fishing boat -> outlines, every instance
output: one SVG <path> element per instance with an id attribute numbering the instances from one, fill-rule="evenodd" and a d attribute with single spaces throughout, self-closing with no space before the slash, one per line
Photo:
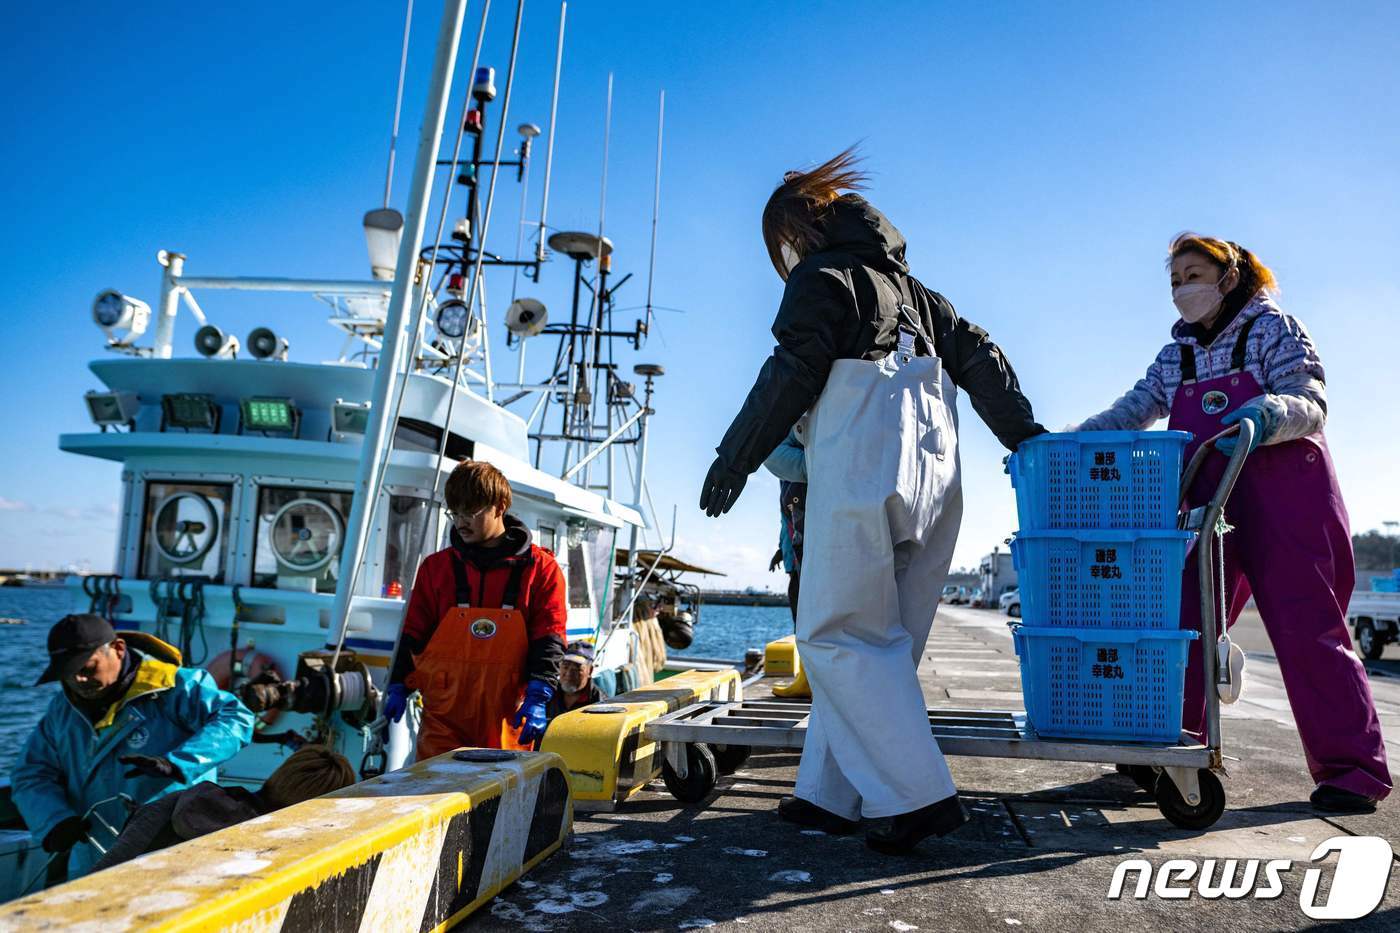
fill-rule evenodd
<path id="1" fill-rule="evenodd" d="M 501 76 L 479 60 L 487 19 L 483 12 L 461 115 L 447 113 L 464 3 L 449 0 L 438 42 L 411 184 L 403 214 L 392 206 L 393 141 L 382 203 L 363 215 L 370 276 L 356 280 L 204 272 L 200 258 L 163 248 L 151 273 L 159 288 L 153 302 L 108 288 L 97 292 L 90 313 L 104 340 L 84 399 L 93 428 L 58 438 L 63 452 L 120 463 L 120 523 L 113 573 L 68 578 L 72 610 L 106 615 L 118 629 L 150 633 L 181 649 L 186 664 L 207 667 L 228 690 L 264 685 L 255 741 L 220 768 L 220 781 L 257 787 L 294 747 L 308 741 L 329 742 L 370 777 L 404 766 L 416 741 L 413 716 L 387 724 L 378 710 L 417 565 L 425 555 L 446 545 L 449 528 L 440 495 L 447 476 L 463 457 L 490 461 L 510 480 L 515 513 L 560 560 L 568 585 L 568 637 L 596 644 L 598 677 L 613 690 L 627 690 L 648 663 L 632 617 L 637 595 L 649 588 L 668 547 L 639 552 L 655 522 L 647 489 L 647 433 L 662 367 L 644 362 L 626 367 L 621 356 L 644 348 L 651 322 L 657 205 L 653 210 L 645 312 L 625 325 L 615 305 L 614 246 L 600 218 L 593 231 L 555 231 L 547 222 L 567 9 L 561 4 L 547 127 L 521 122 L 509 140 L 523 5 L 517 3 L 509 62 Z M 299 358 L 271 320 L 226 321 L 218 308 L 219 292 L 297 293 L 320 306 L 344 344 L 335 359 Z M 562 261 L 570 275 L 571 306 L 556 316 L 538 299 L 515 294 L 505 309 L 487 302 L 486 274 L 504 270 L 528 289 Z M 7 899 L 33 889 L 40 856 L 21 828 L 0 835 Z M 512 180 L 523 187 L 515 255 L 492 245 L 500 237 L 501 190 Z M 544 135 L 545 158 L 538 213 L 524 214 L 537 139 Z M 396 137 L 409 35 L 406 19 L 392 138 Z M 187 315 L 198 327 L 191 342 L 176 345 L 176 322 Z M 658 113 L 656 199 L 660 196 L 662 94 Z M 608 121 L 604 120 L 602 187 L 605 204 Z"/>

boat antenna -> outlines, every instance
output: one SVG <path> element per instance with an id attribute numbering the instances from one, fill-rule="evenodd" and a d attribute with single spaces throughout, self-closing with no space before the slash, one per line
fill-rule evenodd
<path id="1" fill-rule="evenodd" d="M 407 54 L 408 50 L 413 7 L 413 0 L 407 0 L 407 7 L 405 17 L 399 70 L 388 157 L 383 205 L 386 209 L 390 205 L 397 139 L 399 131 L 400 119 L 405 79 Z"/>
<path id="2" fill-rule="evenodd" d="M 545 260 L 546 222 L 551 180 L 557 110 L 564 44 L 567 2 L 561 2 L 553 86 L 551 99 L 543 194 L 538 232 L 534 278 L 538 282 L 541 265 Z"/>
<path id="3" fill-rule="evenodd" d="M 660 201 L 665 99 L 665 90 L 661 89 L 659 97 L 658 126 L 653 210 L 652 214 L 651 235 L 646 300 L 646 317 L 644 333 L 648 333 L 653 320 L 653 285 Z"/>
<path id="4" fill-rule="evenodd" d="M 600 196 L 600 205 L 598 231 L 600 270 L 602 267 L 602 242 L 604 235 L 610 134 L 614 76 L 610 71 L 608 77 L 606 100 Z"/>

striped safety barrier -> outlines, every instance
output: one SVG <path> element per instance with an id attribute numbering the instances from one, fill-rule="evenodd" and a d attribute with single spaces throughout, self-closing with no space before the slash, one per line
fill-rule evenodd
<path id="1" fill-rule="evenodd" d="M 571 831 L 573 814 L 564 763 L 554 754 L 469 750 L 440 756 L 382 776 L 0 906 L 0 930 L 181 931 L 332 931 L 336 933 L 443 930 L 458 922 L 558 849 Z"/>

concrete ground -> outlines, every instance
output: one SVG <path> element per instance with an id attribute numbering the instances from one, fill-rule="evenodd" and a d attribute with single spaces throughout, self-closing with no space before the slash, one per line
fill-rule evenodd
<path id="1" fill-rule="evenodd" d="M 713 927 L 754 930 L 870 931 L 1043 929 L 1050 930 L 1292 930 L 1315 925 L 1299 906 L 1304 879 L 1316 844 L 1335 836 L 1378 836 L 1400 849 L 1400 796 L 1369 816 L 1332 816 L 1315 812 L 1307 801 L 1312 788 L 1272 652 L 1257 617 L 1244 618 L 1235 633 L 1250 655 L 1245 695 L 1224 720 L 1227 813 L 1212 829 L 1197 833 L 1179 830 L 1162 818 L 1151 798 L 1108 766 L 973 758 L 952 758 L 952 771 L 973 819 L 953 835 L 924 843 L 913 857 L 885 857 L 867 849 L 859 836 L 832 837 L 777 821 L 776 801 L 792 789 L 798 757 L 795 753 L 756 754 L 699 806 L 679 806 L 657 781 L 614 814 L 581 815 L 571 844 L 462 926 L 469 930 L 680 930 Z M 1020 710 L 1018 667 L 1003 616 L 992 611 L 942 608 L 920 672 L 930 705 Z M 1106 897 L 1117 866 L 1126 859 L 1145 859 L 1158 868 L 1171 859 L 1202 860 L 1237 859 L 1241 878 L 1246 860 L 1288 859 L 1281 896 L 1227 899 L 1132 897 L 1138 872 L 1129 873 L 1128 896 L 1113 901 Z M 1400 649 L 1390 646 L 1387 658 L 1367 664 L 1393 762 L 1400 762 Z M 1349 930 L 1400 930 L 1400 883 L 1395 883 L 1368 917 L 1346 923 Z M 1320 893 L 1310 903 L 1326 903 L 1338 856 L 1320 862 Z"/>

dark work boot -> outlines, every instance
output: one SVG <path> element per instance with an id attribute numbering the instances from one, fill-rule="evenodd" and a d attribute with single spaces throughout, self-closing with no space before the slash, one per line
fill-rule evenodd
<path id="1" fill-rule="evenodd" d="M 1341 788 L 1324 784 L 1317 787 L 1310 796 L 1312 804 L 1318 809 L 1330 812 L 1368 814 L 1376 811 L 1376 802 L 1372 799 Z"/>
<path id="2" fill-rule="evenodd" d="M 785 796 L 780 799 L 778 807 L 778 815 L 782 820 L 820 830 L 833 835 L 847 835 L 859 828 L 859 821 L 844 818 L 804 799 L 793 796 Z"/>
<path id="3" fill-rule="evenodd" d="M 891 817 L 886 824 L 867 833 L 866 842 L 869 847 L 884 854 L 900 855 L 909 854 L 920 841 L 929 836 L 943 836 L 955 830 L 969 819 L 956 794 L 935 803 L 911 812 Z"/>

